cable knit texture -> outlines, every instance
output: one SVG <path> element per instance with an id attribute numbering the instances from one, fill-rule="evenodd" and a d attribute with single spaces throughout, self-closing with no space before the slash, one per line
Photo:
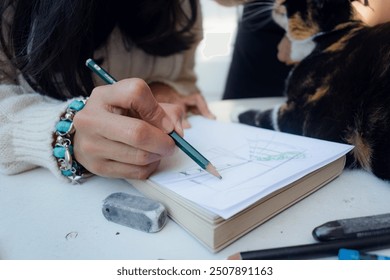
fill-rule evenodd
<path id="1" fill-rule="evenodd" d="M 60 178 L 62 178 L 55 159 L 52 155 L 52 146 L 54 129 L 55 125 L 63 111 L 66 109 L 68 102 L 65 103 L 42 96 L 36 93 L 25 93 L 21 86 L 11 85 L 0 85 L 0 121 L 1 125 L 0 130 L 0 152 L 1 156 L 0 161 L 0 169 L 2 173 L 9 174 L 14 174 L 31 169 L 37 166 L 41 166 L 47 168 Z"/>

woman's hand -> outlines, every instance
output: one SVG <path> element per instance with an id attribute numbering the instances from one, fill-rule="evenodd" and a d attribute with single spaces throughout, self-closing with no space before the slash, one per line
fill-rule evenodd
<path id="1" fill-rule="evenodd" d="M 158 102 L 170 103 L 178 105 L 187 113 L 189 112 L 194 114 L 198 114 L 211 119 L 215 119 L 215 117 L 209 110 L 206 102 L 203 96 L 199 93 L 194 93 L 190 95 L 186 96 L 180 94 L 173 89 L 169 86 L 162 83 L 156 82 L 149 85 L 151 89 L 153 94 Z M 188 126 L 188 124 L 186 123 L 183 125 Z"/>
<path id="2" fill-rule="evenodd" d="M 175 143 L 168 134 L 174 130 L 183 136 L 181 123 L 184 113 L 180 107 L 168 104 L 159 105 L 153 96 L 148 85 L 141 79 L 125 79 L 112 85 L 100 86 L 94 89 L 84 109 L 77 113 L 74 118 L 74 125 L 76 129 L 73 142 L 74 146 L 74 153 L 76 160 L 92 173 L 108 177 L 145 179 L 157 168 L 161 159 L 172 154 L 175 148 Z"/>

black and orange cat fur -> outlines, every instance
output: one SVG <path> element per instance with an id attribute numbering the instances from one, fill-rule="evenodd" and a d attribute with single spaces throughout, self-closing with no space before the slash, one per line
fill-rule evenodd
<path id="1" fill-rule="evenodd" d="M 356 18 L 350 0 L 275 0 L 273 11 L 273 19 L 286 30 L 286 34 L 292 43 L 291 57 L 300 61 L 292 70 L 286 82 L 285 94 L 288 100 L 282 105 L 267 111 L 250 110 L 239 115 L 240 122 L 260 127 L 332 141 L 347 143 L 356 146 L 347 157 L 347 168 L 362 168 L 374 174 L 381 179 L 390 180 L 390 23 L 369 27 Z"/>

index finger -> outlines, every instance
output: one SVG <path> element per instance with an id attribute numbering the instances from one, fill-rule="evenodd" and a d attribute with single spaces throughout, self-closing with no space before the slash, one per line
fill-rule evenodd
<path id="1" fill-rule="evenodd" d="M 143 80 L 135 78 L 130 78 L 119 81 L 112 85 L 104 86 L 105 91 L 110 87 L 109 93 L 102 94 L 102 100 L 105 104 L 129 110 L 135 112 L 139 118 L 162 130 L 167 133 L 174 131 L 174 125 L 171 119 L 157 102 L 152 94 L 148 85 Z"/>

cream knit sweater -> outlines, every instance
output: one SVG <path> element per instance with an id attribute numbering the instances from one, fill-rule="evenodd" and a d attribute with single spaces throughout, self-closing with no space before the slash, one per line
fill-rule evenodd
<path id="1" fill-rule="evenodd" d="M 0 49 L 0 60 L 2 67 L 0 74 L 0 172 L 6 174 L 15 174 L 41 166 L 47 168 L 59 178 L 64 178 L 58 169 L 56 160 L 52 155 L 52 144 L 55 125 L 71 100 L 64 102 L 45 97 L 33 91 L 17 70 L 8 65 L 4 55 Z M 202 38 L 202 24 L 200 15 L 194 28 L 197 35 L 197 39 L 192 48 L 185 52 L 167 57 L 157 57 L 149 55 L 135 47 L 128 52 L 122 43 L 118 29 L 113 31 L 106 46 L 94 53 L 94 59 L 104 57 L 105 64 L 101 65 L 119 80 L 130 77 L 136 77 L 144 79 L 148 83 L 159 81 L 171 86 L 181 93 L 186 95 L 198 91 L 196 84 L 196 77 L 194 73 L 194 56 L 197 45 Z M 95 81 L 97 85 L 104 84 L 97 77 Z M 11 74 L 11 77 L 4 75 L 4 73 Z"/>

